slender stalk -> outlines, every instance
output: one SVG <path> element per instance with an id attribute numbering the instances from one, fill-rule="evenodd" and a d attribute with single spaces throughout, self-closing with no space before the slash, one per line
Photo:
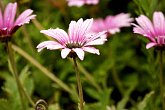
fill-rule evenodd
<path id="1" fill-rule="evenodd" d="M 165 102 L 164 97 L 163 84 L 163 51 L 161 48 L 159 51 L 159 55 L 160 59 L 159 57 L 160 69 L 159 79 L 160 81 L 160 92 L 162 100 L 161 98 L 162 101 L 162 104 L 163 110 L 165 110 Z"/>
<path id="2" fill-rule="evenodd" d="M 78 109 L 83 110 L 84 106 L 83 105 L 84 102 L 83 97 L 83 92 L 81 82 L 80 75 L 78 69 L 77 62 L 76 61 L 76 57 L 73 58 L 74 64 L 74 66 L 76 74 L 77 81 L 79 94 L 80 106 L 79 105 L 80 108 Z"/>
<path id="3" fill-rule="evenodd" d="M 7 42 L 6 45 L 9 58 L 10 66 L 11 64 L 12 74 L 14 78 L 15 78 L 19 93 L 20 97 L 20 100 L 22 105 L 22 109 L 26 110 L 26 107 L 24 101 L 25 103 L 24 98 L 24 96 L 22 90 L 22 88 L 19 78 L 16 67 L 16 64 L 14 58 L 14 54 L 11 47 L 11 43 L 9 42 Z"/>
<path id="4" fill-rule="evenodd" d="M 16 68 L 16 64 L 14 59 L 14 55 L 12 47 L 12 45 L 9 41 L 7 44 L 7 49 L 9 56 L 9 61 L 10 61 L 13 72 L 13 76 L 15 77 L 17 83 L 18 89 L 20 93 L 20 97 L 23 102 L 23 97 L 25 96 L 28 100 L 30 104 L 34 107 L 35 105 L 33 101 L 29 95 L 28 95 L 27 91 L 26 91 L 21 83 L 21 81 L 19 79 L 18 73 Z"/>
<path id="5" fill-rule="evenodd" d="M 28 100 L 32 107 L 35 107 L 35 104 L 27 92 L 23 87 L 22 90 L 24 94 Z"/>
<path id="6" fill-rule="evenodd" d="M 35 54 L 35 50 L 33 46 L 32 41 L 27 31 L 26 26 L 22 26 L 22 31 L 26 40 L 27 43 L 29 47 L 32 52 L 33 56 L 37 55 Z"/>
<path id="7" fill-rule="evenodd" d="M 97 83 L 90 73 L 78 62 L 77 61 L 77 65 L 78 67 L 80 72 L 84 74 L 84 75 L 87 79 L 90 85 L 91 83 L 97 90 L 98 91 L 100 92 L 101 90 L 101 88 Z M 73 59 L 68 59 L 73 63 L 75 63 L 71 60 Z"/>
<path id="8" fill-rule="evenodd" d="M 20 48 L 17 46 L 13 44 L 12 45 L 13 50 L 14 50 L 19 54 L 29 61 L 30 62 L 41 71 L 49 78 L 55 82 L 66 91 L 71 94 L 72 94 L 72 90 L 63 82 L 58 78 L 51 72 L 43 66 L 31 56 L 24 51 Z"/>
<path id="9" fill-rule="evenodd" d="M 77 63 L 79 69 L 89 81 L 91 85 L 92 84 L 99 92 L 101 91 L 101 87 L 99 85 L 95 80 L 91 74 L 78 62 Z"/>

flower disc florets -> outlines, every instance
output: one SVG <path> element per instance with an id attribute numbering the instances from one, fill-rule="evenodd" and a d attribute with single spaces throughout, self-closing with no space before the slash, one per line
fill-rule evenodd
<path id="1" fill-rule="evenodd" d="M 75 48 L 81 48 L 83 46 L 78 43 L 69 43 L 65 45 L 67 46 L 66 47 L 70 49 Z"/>

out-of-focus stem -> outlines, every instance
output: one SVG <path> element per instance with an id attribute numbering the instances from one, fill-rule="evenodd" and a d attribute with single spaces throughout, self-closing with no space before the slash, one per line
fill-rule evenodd
<path id="1" fill-rule="evenodd" d="M 44 29 L 40 23 L 35 19 L 32 20 L 32 21 L 36 27 L 40 30 L 44 30 Z"/>
<path id="2" fill-rule="evenodd" d="M 36 20 L 38 19 L 33 19 L 32 21 L 36 27 L 40 30 L 44 30 L 44 29 L 41 24 Z M 45 35 L 46 38 L 50 40 L 54 40 L 54 39 Z"/>
<path id="3" fill-rule="evenodd" d="M 25 103 L 24 99 L 24 96 L 22 90 L 21 82 L 20 82 L 16 67 L 16 64 L 14 58 L 14 54 L 11 47 L 11 43 L 9 42 L 7 42 L 6 45 L 9 58 L 9 61 L 11 66 L 13 77 L 15 78 L 16 82 L 20 97 L 20 100 L 22 105 L 22 109 L 26 110 L 26 107 L 24 101 Z"/>
<path id="4" fill-rule="evenodd" d="M 12 48 L 18 53 L 30 62 L 35 66 L 41 71 L 49 78 L 51 79 L 64 89 L 66 91 L 70 93 L 71 94 L 72 94 L 72 90 L 64 83 L 54 75 L 52 74 L 54 73 L 52 73 L 43 66 L 37 61 L 32 57 L 20 48 L 18 46 L 14 45 L 12 45 Z"/>
<path id="5" fill-rule="evenodd" d="M 30 38 L 25 26 L 22 26 L 22 31 L 26 40 L 27 43 L 32 51 L 33 55 L 36 55 L 34 54 L 35 52 L 34 48 L 32 44 L 31 38 Z"/>
<path id="6" fill-rule="evenodd" d="M 115 65 L 112 69 L 112 76 L 117 87 L 122 95 L 124 95 L 124 88 L 123 90 L 122 84 L 116 71 Z"/>
<path id="7" fill-rule="evenodd" d="M 160 91 L 162 103 L 163 110 L 165 110 L 165 102 L 164 97 L 163 84 L 163 51 L 161 48 L 159 51 L 159 56 L 160 70 L 159 78 L 160 84 Z"/>
<path id="8" fill-rule="evenodd" d="M 80 75 L 78 69 L 77 62 L 76 61 L 76 57 L 73 58 L 75 71 L 76 72 L 77 84 L 79 93 L 80 107 L 79 105 L 80 110 L 83 110 L 84 107 L 83 102 L 84 104 L 83 96 L 83 92 L 81 82 Z"/>

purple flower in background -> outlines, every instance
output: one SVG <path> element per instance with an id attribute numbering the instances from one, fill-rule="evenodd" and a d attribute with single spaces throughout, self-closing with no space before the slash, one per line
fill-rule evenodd
<path id="1" fill-rule="evenodd" d="M 18 18 L 15 20 L 16 13 L 17 7 L 17 3 L 9 3 L 6 7 L 4 11 L 4 12 L 3 14 L 1 7 L 0 10 L 0 40 L 10 39 L 10 38 L 15 31 L 16 33 L 16 31 L 18 28 L 26 23 L 29 23 L 30 20 L 35 18 L 36 15 L 31 15 L 33 11 L 30 9 L 25 10 L 22 14 L 20 14 Z"/>
<path id="2" fill-rule="evenodd" d="M 148 39 L 149 39 L 150 42 L 146 45 L 147 50 L 148 49 L 155 46 L 158 47 L 164 47 L 165 45 L 165 20 L 164 16 L 162 12 L 154 12 L 153 17 L 153 24 L 149 19 L 149 18 L 143 15 L 142 15 L 137 18 L 136 17 L 136 21 L 138 25 L 134 24 L 131 24 L 135 26 L 133 29 L 134 33 L 136 33 L 140 34 L 144 36 Z"/>
<path id="3" fill-rule="evenodd" d="M 71 6 L 78 6 L 79 7 L 84 5 L 85 4 L 89 4 L 87 5 L 93 4 L 94 5 L 98 4 L 99 0 L 66 0 L 68 1 L 68 5 Z"/>
<path id="4" fill-rule="evenodd" d="M 51 37 L 55 39 L 55 41 L 45 41 L 41 43 L 37 46 L 39 53 L 42 49 L 46 48 L 50 50 L 62 49 L 61 52 L 61 56 L 62 58 L 66 58 L 69 54 L 70 57 L 78 56 L 82 61 L 84 58 L 84 57 L 85 52 L 83 51 L 89 52 L 95 54 L 100 54 L 98 49 L 94 48 L 93 45 L 102 45 L 106 40 L 107 39 L 100 37 L 106 33 L 107 32 L 102 32 L 95 34 L 90 32 L 90 29 L 93 23 L 93 19 L 88 19 L 84 21 L 82 20 L 84 19 L 80 19 L 76 22 L 77 21 L 71 21 L 70 25 L 69 23 L 68 35 L 64 30 L 57 28 L 55 29 L 41 30 L 41 34 L 42 33 Z"/>
<path id="5" fill-rule="evenodd" d="M 110 16 L 108 16 L 104 19 L 99 18 L 94 20 L 92 27 L 92 32 L 96 32 L 107 31 L 109 35 L 110 34 L 115 34 L 116 32 L 120 32 L 120 28 L 124 27 L 128 27 L 130 26 L 132 21 L 133 21 L 133 18 L 130 18 L 130 14 L 120 13 L 120 14 L 113 16 L 108 15 Z"/>

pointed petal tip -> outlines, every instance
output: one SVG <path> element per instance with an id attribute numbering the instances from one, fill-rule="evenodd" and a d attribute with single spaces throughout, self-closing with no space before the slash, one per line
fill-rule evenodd
<path id="1" fill-rule="evenodd" d="M 98 52 L 95 53 L 98 55 L 100 55 L 99 49 Z"/>
<path id="2" fill-rule="evenodd" d="M 39 48 L 38 47 L 37 52 L 41 52 L 43 49 L 44 48 Z"/>
<path id="3" fill-rule="evenodd" d="M 84 53 L 83 49 L 79 48 L 73 48 L 72 50 L 76 53 L 80 60 L 84 60 L 84 59 L 85 51 Z"/>
<path id="4" fill-rule="evenodd" d="M 157 43 L 151 42 L 146 45 L 146 49 L 149 49 L 157 45 Z"/>
<path id="5" fill-rule="evenodd" d="M 65 48 L 61 50 L 61 55 L 62 59 L 65 59 L 67 57 L 71 50 L 67 48 Z"/>

